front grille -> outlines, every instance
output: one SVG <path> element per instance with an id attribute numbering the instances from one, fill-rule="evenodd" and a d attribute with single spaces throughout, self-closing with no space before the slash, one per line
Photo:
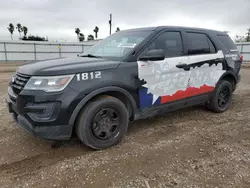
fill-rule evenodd
<path id="1" fill-rule="evenodd" d="M 11 85 L 13 90 L 15 94 L 19 94 L 22 90 L 30 78 L 30 76 L 21 74 L 19 73 L 17 73 L 14 80 Z"/>

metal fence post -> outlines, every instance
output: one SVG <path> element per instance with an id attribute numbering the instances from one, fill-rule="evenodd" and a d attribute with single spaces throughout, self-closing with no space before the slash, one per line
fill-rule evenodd
<path id="1" fill-rule="evenodd" d="M 4 41 L 3 45 L 4 43 L 4 51 L 5 57 L 5 61 L 8 61 L 7 56 L 6 43 Z"/>
<path id="2" fill-rule="evenodd" d="M 36 43 L 34 43 L 34 56 L 35 60 L 37 60 L 36 53 Z"/>
<path id="3" fill-rule="evenodd" d="M 60 43 L 58 47 L 59 49 L 59 56 L 61 59 L 61 49 L 62 45 Z"/>
<path id="4" fill-rule="evenodd" d="M 82 54 L 84 51 L 84 45 L 82 43 Z"/>

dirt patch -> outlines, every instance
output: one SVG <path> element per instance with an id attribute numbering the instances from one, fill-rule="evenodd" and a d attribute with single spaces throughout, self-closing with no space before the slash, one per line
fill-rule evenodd
<path id="1" fill-rule="evenodd" d="M 19 66 L 24 64 L 24 62 L 0 62 L 0 67 L 6 67 Z"/>
<path id="2" fill-rule="evenodd" d="M 51 147 L 53 142 L 35 138 L 16 126 L 9 115 L 5 106 L 5 101 L 8 81 L 13 73 L 0 73 L 0 100 L 1 104 L 0 109 L 0 188 L 13 187 L 88 187 L 100 188 L 149 187 L 169 188 L 182 187 L 242 187 L 250 187 L 250 94 L 250 69 L 243 68 L 242 73 L 242 79 L 240 84 L 233 96 L 233 104 L 227 112 L 220 114 L 212 113 L 202 106 L 194 107 L 159 116 L 149 119 L 137 121 L 131 124 L 125 138 L 122 143 L 114 147 L 101 151 L 95 151 L 89 150 L 82 146 L 76 138 L 62 143 L 59 148 Z"/>
<path id="3" fill-rule="evenodd" d="M 243 64 L 242 62 L 242 67 L 245 68 L 250 68 L 250 62 L 244 62 Z"/>
<path id="4" fill-rule="evenodd" d="M 15 72 L 18 67 L 24 64 L 22 63 L 15 63 L 11 62 L 3 63 L 4 62 L 0 63 L 0 73 L 2 73 Z"/>

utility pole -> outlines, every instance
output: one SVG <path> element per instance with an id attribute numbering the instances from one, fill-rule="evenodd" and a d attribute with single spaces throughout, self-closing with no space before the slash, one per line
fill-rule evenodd
<path id="1" fill-rule="evenodd" d="M 110 36 L 111 34 L 112 22 L 112 14 L 110 14 L 109 24 L 110 26 Z"/>
<path id="2" fill-rule="evenodd" d="M 246 30 L 249 32 L 246 33 L 247 35 L 246 41 L 249 42 L 250 42 L 250 28 Z"/>

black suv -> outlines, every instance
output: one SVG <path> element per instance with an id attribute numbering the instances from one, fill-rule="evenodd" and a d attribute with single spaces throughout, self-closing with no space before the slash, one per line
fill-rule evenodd
<path id="1" fill-rule="evenodd" d="M 75 58 L 63 58 L 31 63 L 19 67 L 16 73 L 12 78 L 8 88 L 8 107 L 17 123 L 26 130 L 42 138 L 59 140 L 70 139 L 74 132 L 82 142 L 87 146 L 94 149 L 103 149 L 116 144 L 121 140 L 127 130 L 128 122 L 155 115 L 161 112 L 167 112 L 193 105 L 206 104 L 208 108 L 216 112 L 225 112 L 232 103 L 232 95 L 240 78 L 240 70 L 242 58 L 232 40 L 225 32 L 196 28 L 160 26 L 160 27 L 133 29 L 118 32 L 106 38 Z"/>

